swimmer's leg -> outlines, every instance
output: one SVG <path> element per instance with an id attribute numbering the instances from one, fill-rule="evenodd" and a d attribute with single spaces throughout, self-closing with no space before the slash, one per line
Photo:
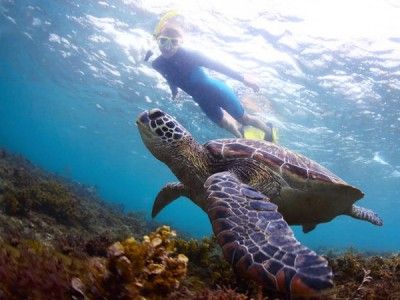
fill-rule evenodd
<path id="1" fill-rule="evenodd" d="M 271 127 L 270 129 L 271 124 L 266 124 L 258 118 L 255 116 L 251 114 L 245 112 L 244 114 L 243 112 L 241 119 L 238 120 L 242 125 L 247 126 L 252 126 L 257 128 L 267 133 L 271 131 Z M 244 95 L 242 98 L 242 103 L 244 103 L 251 104 L 254 110 L 257 110 L 257 104 L 253 97 L 249 95 Z"/>
<path id="2" fill-rule="evenodd" d="M 242 118 L 239 122 L 244 125 L 249 125 L 257 128 L 265 132 L 264 140 L 271 142 L 276 143 L 277 138 L 275 129 L 271 122 L 269 122 L 265 123 L 261 121 L 256 117 L 245 112 Z"/>
<path id="3" fill-rule="evenodd" d="M 223 117 L 218 124 L 221 127 L 227 130 L 237 137 L 240 138 L 244 137 L 243 136 L 240 131 L 240 130 L 237 125 L 233 119 L 229 119 L 224 115 Z"/>
<path id="4" fill-rule="evenodd" d="M 243 126 L 249 125 L 257 128 L 267 133 L 271 130 L 266 125 L 256 117 L 246 113 L 242 104 L 237 96 L 231 88 L 223 82 L 215 81 L 214 83 L 218 88 L 219 93 L 214 102 L 218 102 L 220 106 Z"/>
<path id="5" fill-rule="evenodd" d="M 271 127 L 269 127 L 263 122 L 256 117 L 247 113 L 240 102 L 236 97 L 231 96 L 228 101 L 225 102 L 223 108 L 235 119 L 240 123 L 241 127 L 239 130 L 241 133 L 243 126 L 252 126 L 257 128 L 265 132 L 266 136 L 270 136 Z M 236 134 L 234 135 L 238 137 L 243 137 Z"/>
<path id="6" fill-rule="evenodd" d="M 236 137 L 241 138 L 243 137 L 237 124 L 235 120 L 231 118 L 228 118 L 221 108 L 221 107 L 217 106 L 214 101 L 203 101 L 196 99 L 195 100 L 203 111 L 208 117 L 211 120 L 219 126 L 225 129 L 230 132 Z"/>
<path id="7" fill-rule="evenodd" d="M 266 125 L 265 123 L 260 120 L 256 117 L 245 112 L 242 117 L 238 120 L 242 125 L 249 125 L 257 128 L 265 132 L 267 132 L 270 130 Z"/>

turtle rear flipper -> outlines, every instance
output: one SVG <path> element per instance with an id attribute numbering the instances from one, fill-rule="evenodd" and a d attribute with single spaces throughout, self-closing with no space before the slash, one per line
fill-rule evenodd
<path id="1" fill-rule="evenodd" d="M 295 238 L 291 229 L 277 210 L 277 206 L 269 201 L 267 197 L 239 180 L 235 175 L 229 172 L 221 172 L 210 176 L 205 183 L 209 203 L 207 210 L 214 232 L 226 258 L 233 266 L 237 270 L 265 287 L 293 295 L 314 295 L 324 289 L 332 287 L 332 272 L 326 260 L 298 242 Z"/>
<path id="2" fill-rule="evenodd" d="M 354 205 L 352 205 L 351 210 L 348 214 L 349 215 L 354 218 L 367 221 L 373 224 L 378 226 L 382 226 L 383 225 L 383 221 L 382 220 L 376 213 L 369 209 L 362 207 Z"/>
<path id="3" fill-rule="evenodd" d="M 173 182 L 175 183 L 169 183 L 164 186 L 158 194 L 153 204 L 152 213 L 152 218 L 155 218 L 162 209 L 169 204 L 181 196 L 188 196 L 188 192 L 186 188 L 182 183 L 178 182 Z"/>

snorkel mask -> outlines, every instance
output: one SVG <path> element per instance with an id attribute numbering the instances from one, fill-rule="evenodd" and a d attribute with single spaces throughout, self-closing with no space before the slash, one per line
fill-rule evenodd
<path id="1" fill-rule="evenodd" d="M 160 34 L 157 38 L 157 43 L 161 52 L 163 56 L 168 57 L 170 57 L 176 53 L 182 43 L 182 37 L 179 31 L 173 28 L 167 27 L 162 30 Z"/>
<path id="2" fill-rule="evenodd" d="M 179 46 L 182 41 L 181 42 L 181 38 L 173 37 L 171 37 L 162 35 L 157 38 L 157 42 L 159 46 L 160 47 L 164 48 L 168 47 L 171 48 Z"/>

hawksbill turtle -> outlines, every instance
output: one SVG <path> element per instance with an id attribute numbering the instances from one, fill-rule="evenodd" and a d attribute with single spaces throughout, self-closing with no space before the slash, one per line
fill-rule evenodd
<path id="1" fill-rule="evenodd" d="M 224 139 L 212 140 L 202 145 L 196 142 L 190 133 L 175 119 L 160 109 L 153 109 L 141 113 L 136 122 L 144 144 L 157 159 L 165 163 L 181 182 L 175 183 L 168 183 L 159 192 L 153 205 L 152 217 L 156 216 L 164 207 L 179 197 L 184 196 L 190 199 L 208 214 L 214 233 L 226 259 L 231 263 L 235 271 L 255 281 L 264 287 L 273 289 L 289 295 L 314 295 L 333 286 L 332 273 L 327 260 L 297 241 L 289 225 L 302 225 L 305 232 L 312 230 L 319 223 L 328 222 L 337 216 L 342 214 L 370 222 L 376 225 L 382 225 L 381 219 L 372 211 L 352 204 L 357 200 L 363 197 L 363 193 L 311 159 L 287 149 L 279 145 L 263 141 L 240 139 Z"/>

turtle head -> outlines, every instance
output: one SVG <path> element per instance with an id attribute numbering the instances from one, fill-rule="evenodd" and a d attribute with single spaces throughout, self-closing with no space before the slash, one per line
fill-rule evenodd
<path id="1" fill-rule="evenodd" d="M 189 132 L 176 120 L 171 116 L 157 108 L 142 112 L 136 122 L 143 141 L 146 146 L 157 159 L 165 161 L 177 154 L 179 155 L 180 150 L 179 150 L 182 145 L 193 142 L 193 139 Z"/>

